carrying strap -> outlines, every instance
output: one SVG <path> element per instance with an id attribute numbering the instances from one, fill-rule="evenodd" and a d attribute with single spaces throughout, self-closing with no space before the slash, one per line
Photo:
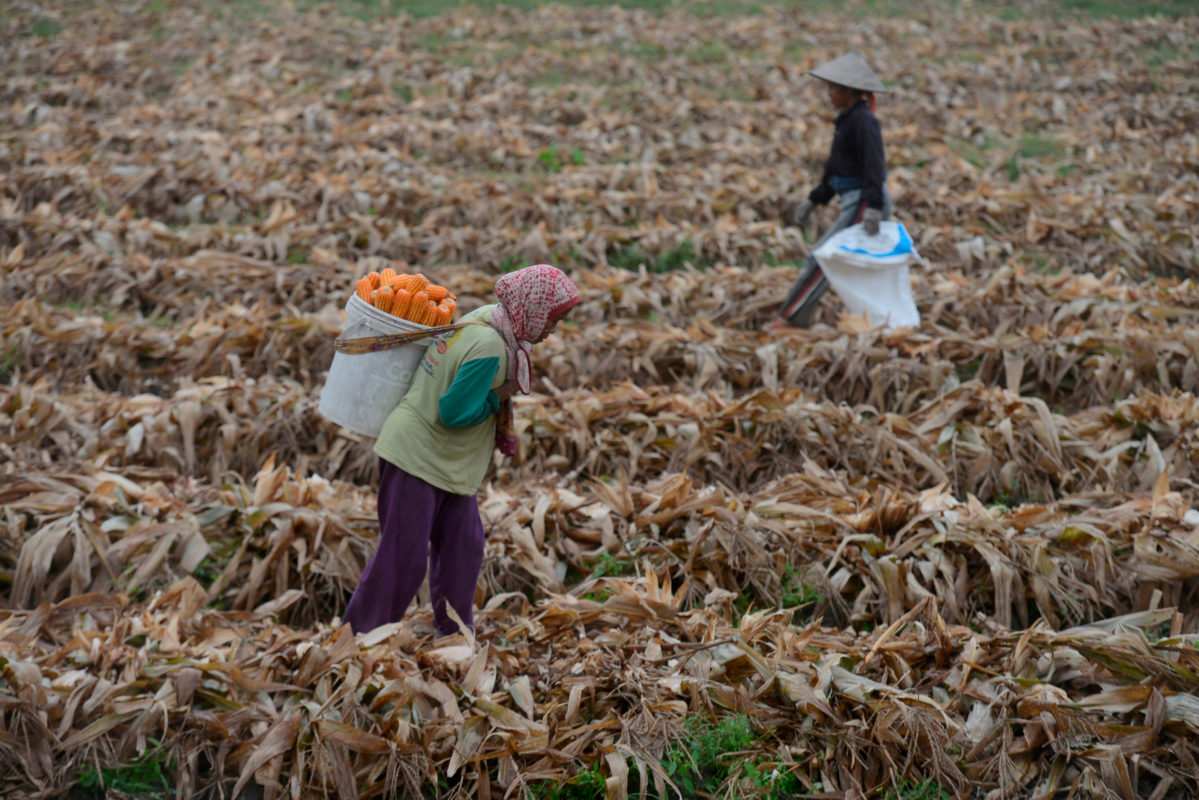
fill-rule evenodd
<path id="1" fill-rule="evenodd" d="M 471 325 L 487 325 L 488 323 L 480 321 L 467 321 L 447 325 L 430 327 L 423 330 L 400 333 L 350 339 L 336 338 L 333 345 L 337 351 L 349 354 L 363 354 L 386 350 L 464 328 Z"/>

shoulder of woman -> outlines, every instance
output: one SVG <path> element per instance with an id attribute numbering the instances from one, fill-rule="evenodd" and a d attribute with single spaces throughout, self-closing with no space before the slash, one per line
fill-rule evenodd
<path id="1" fill-rule="evenodd" d="M 489 322 L 491 317 L 492 310 L 496 307 L 495 304 L 487 304 L 473 309 L 462 316 L 459 321 L 476 321 Z"/>
<path id="2" fill-rule="evenodd" d="M 467 325 L 462 328 L 463 339 L 473 348 L 493 349 L 504 350 L 506 346 L 503 336 L 498 330 L 491 325 L 489 315 L 480 317 L 469 318 L 473 314 L 462 320 L 466 322 L 483 323 Z"/>

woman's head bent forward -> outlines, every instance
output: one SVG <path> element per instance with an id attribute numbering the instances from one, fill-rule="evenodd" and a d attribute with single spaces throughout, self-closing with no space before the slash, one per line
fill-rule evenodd
<path id="1" fill-rule="evenodd" d="M 495 283 L 495 294 L 511 322 L 512 332 L 519 341 L 542 342 L 554 329 L 557 323 L 569 310 L 581 301 L 578 289 L 570 278 L 560 270 L 550 265 L 540 264 L 527 267 L 504 275 Z"/>

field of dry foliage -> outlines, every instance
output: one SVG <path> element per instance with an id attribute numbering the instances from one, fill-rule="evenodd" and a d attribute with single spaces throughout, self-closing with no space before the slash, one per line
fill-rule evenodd
<path id="1" fill-rule="evenodd" d="M 0 21 L 0 796 L 15 798 L 176 797 L 703 798 L 1194 798 L 1199 792 L 1199 402 L 1199 86 L 1197 17 L 1055 16 L 1053 5 L 1027 2 L 1004 14 L 932 0 L 905 14 L 861 14 L 867 3 L 717 15 L 591 8 L 459 9 L 439 16 L 362 19 L 330 9 L 212 3 L 7 1 Z M 362 273 L 400 263 L 454 289 L 464 310 L 485 302 L 500 271 L 545 260 L 565 268 L 582 288 L 583 305 L 536 353 L 540 381 L 517 405 L 521 452 L 495 467 L 479 496 L 489 535 L 475 636 L 431 641 L 428 609 L 357 640 L 337 623 L 376 537 L 371 446 L 320 417 L 316 408 L 346 301 Z M 780 208 L 816 179 L 831 137 L 831 111 L 807 69 L 852 47 L 864 51 L 894 90 L 879 102 L 897 211 L 927 262 L 912 271 L 920 329 L 872 332 L 829 297 L 814 330 L 762 334 L 815 234 L 779 223 Z"/>

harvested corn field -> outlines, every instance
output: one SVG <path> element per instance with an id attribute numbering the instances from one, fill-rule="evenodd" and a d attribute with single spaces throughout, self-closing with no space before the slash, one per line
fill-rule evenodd
<path id="1" fill-rule="evenodd" d="M 1055 3 L 897 5 L 696 3 L 689 9 L 463 7 L 428 16 L 311 4 L 11 2 L 0 13 L 0 504 L 0 795 L 10 798 L 798 798 L 1192 798 L 1199 794 L 1199 285 L 1199 19 L 1182 4 L 1156 4 L 1155 15 L 1071 14 Z M 478 498 L 488 536 L 473 635 L 434 639 L 427 599 L 398 623 L 355 638 L 339 619 L 378 538 L 371 443 L 317 413 L 345 305 L 368 272 L 420 273 L 468 310 L 489 301 L 497 275 L 539 261 L 561 266 L 579 285 L 583 302 L 535 352 L 535 392 L 516 401 L 517 455 L 496 461 Z M 809 68 L 850 48 L 864 52 L 892 90 L 878 99 L 894 205 L 925 261 L 911 271 L 920 327 L 880 332 L 827 296 L 812 329 L 764 333 L 815 239 L 779 215 L 820 176 L 833 115 Z"/>

